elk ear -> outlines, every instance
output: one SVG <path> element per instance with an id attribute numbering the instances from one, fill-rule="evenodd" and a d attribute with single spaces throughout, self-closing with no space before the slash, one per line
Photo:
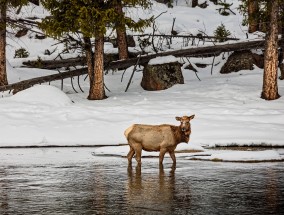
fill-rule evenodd
<path id="1" fill-rule="evenodd" d="M 175 117 L 177 121 L 181 121 L 181 117 Z"/>
<path id="2" fill-rule="evenodd" d="M 195 116 L 196 115 L 191 115 L 189 118 L 189 120 L 192 120 Z"/>

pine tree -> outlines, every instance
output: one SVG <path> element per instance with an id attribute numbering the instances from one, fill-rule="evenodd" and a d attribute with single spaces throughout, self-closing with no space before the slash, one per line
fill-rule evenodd
<path id="1" fill-rule="evenodd" d="M 90 67 L 90 63 L 88 66 L 90 75 L 90 89 L 88 99 L 93 100 L 100 100 L 106 98 L 104 87 L 104 73 L 103 75 L 104 67 L 103 63 L 104 61 L 103 57 L 104 51 L 104 35 L 108 27 L 115 28 L 115 23 L 120 22 L 135 29 L 140 28 L 150 23 L 148 20 L 140 20 L 136 22 L 132 19 L 123 15 L 116 10 L 117 1 L 107 0 L 98 0 L 94 1 L 90 0 L 43 0 L 42 3 L 50 12 L 52 16 L 45 18 L 40 25 L 43 30 L 49 35 L 59 37 L 68 32 L 81 32 L 85 39 L 93 37 L 95 38 L 95 51 L 94 58 L 86 61 L 93 62 L 93 71 Z M 144 5 L 146 1 L 130 0 L 128 1 L 134 5 Z M 90 58 L 92 55 L 88 53 L 87 57 Z"/>
<path id="2" fill-rule="evenodd" d="M 28 2 L 25 0 L 0 0 L 0 86 L 6 85 L 8 84 L 6 68 L 6 34 L 7 16 L 7 9 L 13 7 L 15 7 L 26 4 Z"/>

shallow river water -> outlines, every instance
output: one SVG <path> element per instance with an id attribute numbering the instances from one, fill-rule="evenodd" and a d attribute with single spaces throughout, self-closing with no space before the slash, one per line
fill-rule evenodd
<path id="1" fill-rule="evenodd" d="M 63 214 L 172 214 L 223 214 L 284 214 L 284 163 L 231 163 L 192 161 L 177 158 L 177 166 L 172 166 L 170 158 L 165 159 L 163 167 L 159 167 L 157 158 L 142 158 L 142 168 L 137 167 L 134 160 L 132 167 L 128 166 L 126 158 L 96 156 L 92 155 L 93 148 L 43 148 L 39 149 L 0 149 L 0 215 L 34 214 L 38 215 Z"/>

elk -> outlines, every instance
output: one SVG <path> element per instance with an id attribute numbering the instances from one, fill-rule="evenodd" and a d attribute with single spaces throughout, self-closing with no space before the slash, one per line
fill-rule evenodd
<path id="1" fill-rule="evenodd" d="M 135 157 L 138 164 L 141 164 L 141 157 L 142 149 L 146 151 L 160 151 L 159 158 L 159 163 L 162 165 L 165 153 L 168 152 L 174 164 L 176 163 L 176 159 L 174 151 L 179 143 L 184 142 L 188 143 L 190 138 L 191 131 L 190 120 L 194 119 L 195 114 L 190 116 L 176 117 L 176 121 L 180 121 L 180 125 L 176 126 L 167 124 L 158 125 L 154 125 L 134 124 L 125 130 L 124 134 L 127 140 L 130 147 L 130 150 L 127 156 L 129 164 L 131 164 L 134 154 L 136 155 Z"/>

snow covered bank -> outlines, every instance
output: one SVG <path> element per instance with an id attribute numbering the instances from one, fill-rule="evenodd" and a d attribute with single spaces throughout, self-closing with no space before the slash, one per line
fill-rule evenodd
<path id="1" fill-rule="evenodd" d="M 211 76 L 208 68 L 200 69 L 198 74 L 201 80 L 200 82 L 191 70 L 183 70 L 185 84 L 175 86 L 167 90 L 152 92 L 144 91 L 140 85 L 143 73 L 136 73 L 128 92 L 124 91 L 132 71 L 131 67 L 126 72 L 121 83 L 122 70 L 105 76 L 106 84 L 111 91 L 106 93 L 110 98 L 100 101 L 90 101 L 86 99 L 88 94 L 88 82 L 86 81 L 81 84 L 86 93 L 74 93 L 70 84 L 64 84 L 65 94 L 58 89 L 48 86 L 37 86 L 6 98 L 0 99 L 0 121 L 1 131 L 0 146 L 4 147 L 17 146 L 48 146 L 53 145 L 66 146 L 89 145 L 116 145 L 127 142 L 122 132 L 133 123 L 154 124 L 160 124 L 164 123 L 178 125 L 174 117 L 178 116 L 195 114 L 196 117 L 192 120 L 192 133 L 190 143 L 213 147 L 217 145 L 223 146 L 238 145 L 251 145 L 284 146 L 284 96 L 275 101 L 265 101 L 260 98 L 262 83 L 262 71 L 258 69 L 226 75 L 216 74 Z M 284 95 L 284 82 L 279 80 L 279 89 L 280 95 Z M 60 89 L 60 82 L 54 82 L 53 84 Z M 21 69 L 22 74 L 30 69 Z"/>

